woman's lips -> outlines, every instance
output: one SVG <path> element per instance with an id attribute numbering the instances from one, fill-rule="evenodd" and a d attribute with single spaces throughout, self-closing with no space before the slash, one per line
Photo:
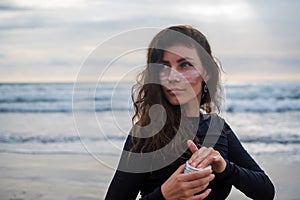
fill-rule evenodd
<path id="1" fill-rule="evenodd" d="M 167 90 L 171 95 L 177 95 L 182 94 L 185 90 L 184 89 L 176 88 L 172 88 Z"/>

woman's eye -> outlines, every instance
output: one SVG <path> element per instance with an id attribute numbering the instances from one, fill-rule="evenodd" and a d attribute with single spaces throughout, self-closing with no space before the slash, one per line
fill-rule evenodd
<path id="1" fill-rule="evenodd" d="M 186 67 L 193 66 L 191 63 L 187 62 L 184 62 L 179 65 L 182 67 Z"/>

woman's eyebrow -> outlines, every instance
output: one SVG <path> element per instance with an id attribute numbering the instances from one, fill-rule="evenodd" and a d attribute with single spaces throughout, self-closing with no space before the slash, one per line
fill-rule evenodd
<path id="1" fill-rule="evenodd" d="M 185 58 L 181 58 L 177 60 L 177 64 L 178 63 L 189 60 L 193 60 L 193 58 L 189 57 L 183 57 Z"/>
<path id="2" fill-rule="evenodd" d="M 161 62 L 159 63 L 164 64 L 170 64 L 170 62 L 165 60 L 161 60 Z"/>
<path id="3" fill-rule="evenodd" d="M 180 62 L 191 60 L 192 62 L 193 58 L 189 57 L 183 57 L 185 58 L 181 58 L 176 61 L 178 63 L 182 63 Z M 165 60 L 161 60 L 161 62 L 159 63 L 164 64 L 169 64 L 170 62 Z"/>

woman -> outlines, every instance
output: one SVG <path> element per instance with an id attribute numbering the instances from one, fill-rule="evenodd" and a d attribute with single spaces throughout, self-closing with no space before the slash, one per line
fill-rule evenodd
<path id="1" fill-rule="evenodd" d="M 106 200 L 121 199 L 135 199 L 140 191 L 141 199 L 224 199 L 229 195 L 232 185 L 251 198 L 256 199 L 274 199 L 274 187 L 269 178 L 243 147 L 229 126 L 219 117 L 215 113 L 219 111 L 222 98 L 220 83 L 220 70 L 213 58 L 210 46 L 204 35 L 197 30 L 189 26 L 173 26 L 163 30 L 155 36 L 148 48 L 147 65 L 139 78 L 136 86 L 133 91 L 133 99 L 135 110 L 133 118 L 134 125 L 126 141 L 119 165 L 111 183 L 106 196 Z M 196 168 L 212 167 L 190 173 L 184 173 L 186 162 Z"/>

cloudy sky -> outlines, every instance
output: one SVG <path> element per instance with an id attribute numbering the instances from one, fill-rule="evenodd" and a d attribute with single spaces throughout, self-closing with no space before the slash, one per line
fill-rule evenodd
<path id="1" fill-rule="evenodd" d="M 199 29 L 207 36 L 216 57 L 221 61 L 223 68 L 226 73 L 225 79 L 229 81 L 293 80 L 300 80 L 300 11 L 300 1 L 294 0 L 199 0 L 186 1 L 182 0 L 140 0 L 63 0 L 0 0 L 0 82 L 32 82 L 75 81 L 87 64 L 91 63 L 98 68 L 93 74 L 105 77 L 105 80 L 119 80 L 126 76 L 129 80 L 133 77 L 128 75 L 139 65 L 143 65 L 145 57 L 143 50 L 156 32 L 165 27 L 178 24 L 189 24 Z M 107 68 L 107 62 L 115 67 Z M 92 54 L 98 50 L 97 56 Z"/>

